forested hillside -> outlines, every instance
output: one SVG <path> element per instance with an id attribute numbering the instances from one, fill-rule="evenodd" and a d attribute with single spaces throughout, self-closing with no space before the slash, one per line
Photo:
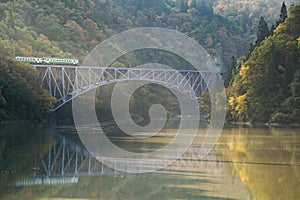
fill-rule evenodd
<path id="1" fill-rule="evenodd" d="M 211 55 L 218 58 L 220 63 L 223 60 L 226 66 L 232 56 L 240 56 L 248 44 L 250 39 L 249 34 L 245 38 L 245 32 L 242 26 L 223 17 L 215 14 L 212 5 L 204 1 L 186 1 L 156 0 L 152 1 L 144 0 L 135 1 L 127 0 L 94 1 L 90 0 L 61 0 L 57 1 L 51 0 L 26 0 L 4 1 L 2 0 L 0 4 L 0 36 L 1 40 L 0 44 L 1 50 L 10 55 L 59 56 L 72 55 L 78 57 L 83 57 L 100 42 L 112 35 L 122 31 L 136 27 L 155 26 L 174 29 L 187 34 L 195 39 L 206 48 L 207 48 Z"/>
<path id="2" fill-rule="evenodd" d="M 210 1 L 198 0 L 140 0 L 136 1 L 130 0 L 48 0 L 0 0 L 0 53 L 5 63 L 12 57 L 17 55 L 26 56 L 77 57 L 82 60 L 100 42 L 113 35 L 128 29 L 139 27 L 162 27 L 180 31 L 190 36 L 200 43 L 211 55 L 222 71 L 226 71 L 227 66 L 236 66 L 236 58 L 246 55 L 243 59 L 245 62 L 243 66 L 248 66 L 256 62 L 255 52 L 269 42 L 263 42 L 261 47 L 257 47 L 253 53 L 243 54 L 250 49 L 251 53 L 253 48 L 248 49 L 250 43 L 256 40 L 259 18 L 263 15 L 271 30 L 270 21 L 279 16 L 281 3 L 274 0 L 270 0 L 266 2 L 262 0 L 248 1 L 214 0 Z M 183 60 L 175 60 L 169 55 L 163 54 L 159 56 L 146 51 L 141 54 L 131 54 L 121 58 L 114 64 L 119 67 L 130 67 L 139 64 L 144 57 L 151 58 L 153 62 L 162 61 L 168 64 L 168 60 L 172 60 L 179 66 L 186 66 Z M 279 45 L 280 36 L 287 40 L 280 32 L 280 27 L 277 27 L 274 41 L 277 41 L 283 55 L 286 48 L 283 44 Z M 232 96 L 236 98 L 244 93 L 246 89 L 242 92 L 238 92 L 237 86 L 232 86 Z M 102 110 L 107 111 L 106 104 L 99 96 L 96 104 L 100 106 Z M 232 115 L 234 119 L 250 119 L 240 114 L 236 114 L 233 108 Z M 10 61 L 9 67 L 17 70 L 21 65 Z M 3 91 L 7 90 L 8 85 L 4 85 L 4 80 L 0 85 Z M 147 106 L 138 106 L 138 112 L 142 112 Z M 11 79 L 15 79 L 13 72 L 6 75 Z M 290 88 L 283 98 L 292 94 Z M 100 93 L 107 96 L 107 92 L 100 89 Z M 238 74 L 233 82 L 238 82 Z M 295 2 L 288 0 L 287 5 Z M 28 107 L 21 106 L 23 108 L 28 112 Z M 280 111 L 281 115 L 289 111 Z M 274 42 L 274 48 L 277 52 L 277 47 Z M 18 118 L 25 118 L 19 114 Z M 262 56 L 260 52 L 256 56 Z M 230 76 L 226 82 L 230 82 Z M 280 66 L 287 67 L 281 63 Z M 149 101 L 143 100 L 151 105 Z M 277 25 L 275 20 L 273 25 Z M 135 99 L 140 99 L 137 95 Z M 251 112 L 252 108 L 246 112 Z M 247 87 L 243 85 L 238 87 Z"/>
<path id="3" fill-rule="evenodd" d="M 269 36 L 265 35 L 265 39 L 258 42 L 247 60 L 241 64 L 236 71 L 230 87 L 228 89 L 230 95 L 229 100 L 229 107 L 233 120 L 244 121 L 259 122 L 299 123 L 300 117 L 300 4 L 290 6 L 289 17 L 283 18 L 274 31 L 270 32 Z M 260 28 L 260 34 L 268 27 L 262 20 Z"/>
<path id="4" fill-rule="evenodd" d="M 48 108 L 51 107 L 51 103 L 55 103 L 55 99 L 51 98 L 48 91 L 42 89 L 37 85 L 38 81 L 35 72 L 32 67 L 22 63 L 18 63 L 4 57 L 0 54 L 0 121 L 5 120 L 17 120 L 21 119 L 28 120 L 42 119 L 48 111 Z"/>
<path id="5" fill-rule="evenodd" d="M 178 30 L 191 36 L 205 46 L 218 63 L 226 62 L 233 55 L 241 55 L 247 43 L 240 28 L 223 17 L 214 14 L 212 6 L 202 1 L 196 1 L 192 4 L 188 4 L 188 1 L 180 1 L 156 0 L 152 1 L 144 0 L 135 1 L 125 0 L 96 1 L 92 0 L 61 0 L 57 1 L 51 0 L 16 0 L 12 1 L 0 0 L 0 52 L 3 62 L 7 63 L 11 57 L 18 55 L 25 56 L 79 57 L 81 60 L 99 43 L 112 35 L 135 27 L 156 26 Z M 15 75 L 14 71 L 22 70 L 25 66 L 10 61 L 9 67 L 14 73 L 2 73 L 1 86 L 6 104 L 1 104 L 3 112 L 1 119 L 22 119 L 35 118 L 36 114 L 29 114 L 35 103 L 30 106 L 26 105 L 25 100 L 31 97 L 23 92 L 27 90 L 31 91 L 32 78 L 22 87 L 14 87 L 13 82 L 5 82 L 5 76 L 12 80 L 24 81 L 19 73 Z M 108 86 L 105 90 L 100 89 L 101 94 L 97 100 L 96 104 L 103 113 L 109 113 L 109 107 L 107 107 L 109 101 Z M 136 106 L 138 113 L 143 116 L 151 103 L 149 100 L 143 100 L 144 104 L 140 104 Z M 135 65 L 127 62 L 126 58 L 118 61 L 118 66 Z M 66 116 L 69 110 L 67 106 L 62 109 L 59 115 Z M 162 58 L 155 56 L 146 53 L 141 56 L 149 56 L 157 60 Z M 15 92 L 7 92 L 11 86 L 15 88 Z M 5 63 L 0 68 L 6 70 Z M 19 111 L 9 113 L 10 109 Z M 14 100 L 24 99 L 24 102 Z M 48 100 L 45 105 L 52 103 Z M 34 103 L 36 97 L 31 98 Z M 136 100 L 141 99 L 136 95 Z M 15 103 L 19 108 L 14 108 Z M 27 76 L 25 72 L 23 76 Z"/>
<path id="6" fill-rule="evenodd" d="M 257 29 L 257 25 L 261 16 L 265 18 L 266 22 L 270 24 L 270 27 L 276 24 L 275 22 L 278 18 L 278 12 L 280 8 L 282 2 L 274 0 L 211 0 L 213 3 L 213 7 L 216 13 L 221 15 L 234 22 L 240 26 L 247 34 L 251 34 L 255 33 Z M 299 0 L 285 0 L 285 4 L 289 7 L 292 3 L 293 4 L 299 3 Z"/>
<path id="7" fill-rule="evenodd" d="M 223 68 L 228 65 L 232 56 L 238 57 L 242 55 L 255 34 L 258 21 L 261 14 L 265 14 L 265 18 L 273 18 L 278 15 L 280 3 L 271 0 L 264 3 L 258 0 L 253 2 L 243 1 L 236 2 L 223 0 L 204 1 L 200 0 L 154 0 L 150 1 L 146 0 L 133 1 L 129 0 L 104 0 L 100 1 L 90 0 L 39 0 L 35 1 L 31 0 L 16 0 L 12 1 L 0 0 L 0 46 L 2 51 L 10 56 L 17 55 L 50 56 L 62 56 L 71 55 L 82 58 L 87 55 L 89 51 L 102 41 L 112 35 L 122 31 L 136 27 L 155 26 L 173 29 L 185 33 L 195 39 L 208 50 L 211 55 L 218 58 L 217 62 L 221 64 L 224 62 Z"/>

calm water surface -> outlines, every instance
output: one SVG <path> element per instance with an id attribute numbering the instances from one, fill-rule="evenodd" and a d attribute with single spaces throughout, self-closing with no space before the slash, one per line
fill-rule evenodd
<path id="1" fill-rule="evenodd" d="M 30 125 L 13 125 L 0 125 L 0 199 L 135 199 L 259 199 L 279 199 L 296 200 L 300 198 L 300 129 L 266 128 L 233 128 L 224 130 L 215 147 L 207 157 L 203 159 L 197 158 L 197 152 L 199 145 L 194 144 L 182 157 L 164 169 L 153 173 L 131 174 L 116 171 L 101 164 L 84 148 L 76 134 L 74 127 L 70 126 L 59 126 L 55 128 L 50 128 L 46 126 Z M 164 131 L 163 137 L 158 137 L 142 140 L 134 139 L 120 134 L 111 124 L 106 123 L 106 129 L 112 141 L 117 145 L 127 150 L 137 152 L 149 152 L 161 147 L 170 141 L 174 135 L 174 130 L 170 129 Z M 195 140 L 201 140 L 201 136 Z"/>

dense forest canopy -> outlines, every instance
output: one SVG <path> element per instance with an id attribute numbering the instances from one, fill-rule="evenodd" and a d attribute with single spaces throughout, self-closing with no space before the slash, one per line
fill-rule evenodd
<path id="1" fill-rule="evenodd" d="M 300 86 L 300 4 L 296 5 L 292 5 L 289 10 L 289 17 L 285 18 L 278 23 L 276 28 L 271 32 L 262 40 L 258 42 L 250 54 L 248 59 L 241 63 L 237 70 L 234 70 L 235 74 L 228 89 L 230 95 L 229 100 L 229 106 L 231 114 L 234 120 L 238 120 L 258 122 L 300 123 L 300 94 L 299 90 Z M 285 12 L 283 9 L 281 13 Z"/>
<path id="2" fill-rule="evenodd" d="M 27 120 L 42 119 L 47 112 L 49 107 L 51 107 L 51 103 L 55 103 L 55 99 L 51 98 L 48 91 L 40 88 L 37 84 L 38 82 L 36 74 L 32 67 L 22 63 L 18 63 L 4 57 L 0 55 L 0 117 L 0 121 L 6 119 L 15 120 L 22 119 Z"/>
<path id="3" fill-rule="evenodd" d="M 234 84 L 245 87 L 243 81 L 237 84 L 239 77 L 238 71 L 256 64 L 258 59 L 262 60 L 266 58 L 254 57 L 264 55 L 266 44 L 277 51 L 283 52 L 279 55 L 287 56 L 285 51 L 291 51 L 283 41 L 289 41 L 293 44 L 294 52 L 296 52 L 295 41 L 290 38 L 298 37 L 287 32 L 283 37 L 283 30 L 293 28 L 289 25 L 283 26 L 287 23 L 296 23 L 297 18 L 293 21 L 297 12 L 297 6 L 292 7 L 289 19 L 284 23 L 279 20 L 281 3 L 274 0 L 235 1 L 231 0 L 214 0 L 210 1 L 198 0 L 141 0 L 137 1 L 129 0 L 103 0 L 99 1 L 93 0 L 15 0 L 11 1 L 0 0 L 0 49 L 1 61 L 8 62 L 7 58 L 18 55 L 27 56 L 77 57 L 82 60 L 96 45 L 113 35 L 122 31 L 138 27 L 159 27 L 168 28 L 182 32 L 196 40 L 208 51 L 222 71 L 231 74 L 224 79 L 227 87 L 231 82 L 231 99 L 242 95 Z M 165 54 L 158 55 L 148 51 L 124 55 L 116 61 L 112 66 L 125 67 L 137 66 L 146 57 L 154 62 L 162 61 L 168 64 L 168 60 L 172 60 L 178 66 L 187 66 L 184 61 L 168 55 L 164 58 Z M 289 75 L 284 75 L 286 83 L 280 86 L 285 85 L 283 96 L 293 98 L 291 89 L 296 87 L 286 86 L 291 83 L 290 79 L 298 80 L 297 76 L 291 77 L 292 73 L 296 72 L 293 67 L 291 71 L 287 70 Z M 249 120 L 245 116 L 237 115 L 233 109 L 231 113 L 233 119 Z M 101 109 L 107 111 L 106 104 L 103 99 L 98 98 L 97 105 L 101 105 Z M 1 91 L 6 91 L 8 86 L 1 80 Z M 288 110 L 281 110 L 278 115 L 290 113 L 292 108 Z M 268 43 L 264 41 L 266 37 L 277 38 Z M 288 7 L 297 0 L 289 0 L 285 2 Z M 266 114 L 263 118 L 258 117 L 257 120 L 266 120 L 271 114 Z M 289 56 L 286 60 L 293 62 L 293 66 L 297 66 L 293 59 Z M 10 62 L 10 66 L 18 66 L 21 64 Z M 287 63 L 279 63 L 281 67 L 286 68 Z M 108 93 L 101 88 L 98 92 L 104 94 Z M 0 102 L 4 102 L 5 97 L 2 95 Z M 277 40 L 282 42 L 276 46 Z M 155 97 L 159 98 L 160 91 Z M 257 107 L 253 106 L 248 112 Z M 267 63 L 271 60 L 263 60 Z M 137 93 L 135 99 L 139 99 Z M 52 104 L 50 100 L 46 97 L 50 101 L 46 104 Z M 8 117 L 7 113 L 2 115 Z M 262 33 L 261 30 L 268 30 Z M 152 89 L 148 88 L 144 92 Z M 281 105 L 277 102 L 276 106 Z"/>
<path id="4" fill-rule="evenodd" d="M 12 1 L 0 1 L 0 27 L 1 49 L 6 49 L 8 54 L 28 55 L 41 56 L 45 55 L 52 56 L 63 56 L 72 54 L 77 57 L 83 57 L 100 42 L 114 34 L 135 27 L 156 26 L 173 29 L 183 32 L 195 39 L 208 50 L 210 54 L 219 59 L 219 62 L 224 61 L 225 65 L 229 64 L 231 56 L 239 57 L 242 53 L 256 31 L 257 22 L 251 13 L 256 12 L 255 9 L 250 10 L 245 7 L 238 7 L 239 11 L 233 8 L 237 4 L 232 2 L 220 1 L 214 3 L 197 0 L 190 1 L 184 0 L 157 0 L 153 1 L 141 0 L 137 1 L 125 0 L 105 0 L 101 1 L 81 0 L 61 0 L 57 1 L 49 0 L 27 1 L 16 0 Z M 245 12 L 243 21 L 232 20 L 229 16 L 231 16 L 235 19 L 240 17 L 227 14 L 235 11 L 235 13 Z M 233 5 L 230 9 L 224 8 L 221 5 Z M 268 12 L 274 15 L 278 14 L 277 10 Z M 265 4 L 257 6 L 255 2 L 253 4 L 262 9 Z M 249 3 L 246 5 L 253 5 Z"/>

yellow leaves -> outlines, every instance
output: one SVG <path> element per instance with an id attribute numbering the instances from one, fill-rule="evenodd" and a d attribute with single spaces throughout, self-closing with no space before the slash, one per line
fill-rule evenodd
<path id="1" fill-rule="evenodd" d="M 233 115 L 241 120 L 245 117 L 245 113 L 247 113 L 248 108 L 247 97 L 247 93 L 244 94 L 236 97 L 234 96 L 230 96 L 228 100 L 228 104 L 231 109 Z"/>
<path id="2" fill-rule="evenodd" d="M 233 107 L 246 101 L 247 97 L 247 93 L 246 93 L 242 95 L 237 97 L 231 96 L 230 96 L 228 100 L 228 104 Z"/>
<path id="3" fill-rule="evenodd" d="M 249 66 L 242 65 L 240 69 L 239 74 L 243 79 L 249 70 Z"/>
<path id="4" fill-rule="evenodd" d="M 235 98 L 234 96 L 230 96 L 228 102 L 231 107 L 234 106 Z"/>
<path id="5" fill-rule="evenodd" d="M 237 103 L 240 103 L 246 100 L 246 94 L 244 94 L 242 95 L 237 97 L 236 100 Z"/>
<path id="6" fill-rule="evenodd" d="M 13 56 L 15 52 L 15 46 L 8 40 L 0 40 L 0 54 L 6 55 L 9 56 Z"/>
<path id="7" fill-rule="evenodd" d="M 32 45 L 29 44 L 22 40 L 18 40 L 17 42 L 18 48 L 19 46 L 19 50 L 21 54 L 22 55 L 27 56 L 31 56 L 33 51 Z"/>
<path id="8" fill-rule="evenodd" d="M 299 48 L 300 46 L 300 35 L 297 39 L 298 43 Z"/>
<path id="9" fill-rule="evenodd" d="M 48 45 L 51 45 L 51 43 L 48 38 L 48 37 L 43 34 L 40 34 L 38 35 L 41 40 Z"/>
<path id="10" fill-rule="evenodd" d="M 86 32 L 81 26 L 74 21 L 72 20 L 68 20 L 64 26 L 70 31 L 73 33 L 79 35 L 82 39 L 85 36 Z"/>
<path id="11" fill-rule="evenodd" d="M 287 31 L 288 30 L 285 24 L 284 23 L 280 23 L 276 28 L 274 31 L 275 34 L 283 33 Z"/>
<path id="12" fill-rule="evenodd" d="M 239 115 L 243 113 L 247 110 L 247 106 L 246 95 L 245 93 L 244 95 L 242 95 L 236 98 L 237 105 L 235 106 L 235 110 Z"/>
<path id="13" fill-rule="evenodd" d="M 41 34 L 38 35 L 40 38 L 44 40 L 49 41 L 48 38 L 48 37 L 41 33 Z"/>

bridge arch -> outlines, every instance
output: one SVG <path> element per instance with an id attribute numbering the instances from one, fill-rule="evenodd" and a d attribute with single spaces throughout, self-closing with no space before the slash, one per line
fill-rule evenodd
<path id="1" fill-rule="evenodd" d="M 89 91 L 108 84 L 126 81 L 145 81 L 153 83 L 157 83 L 165 86 L 168 88 L 174 88 L 194 99 L 199 99 L 203 93 L 207 91 L 209 85 L 215 83 L 216 79 L 220 77 L 220 74 L 216 72 L 208 72 L 204 71 L 202 72 L 190 70 L 157 69 L 135 68 L 118 68 L 106 67 L 84 66 L 71 66 L 49 65 L 32 65 L 42 79 L 41 87 L 47 89 L 52 97 L 56 98 L 57 102 L 53 108 L 50 108 L 50 111 L 55 111 L 67 103 L 79 96 Z"/>

